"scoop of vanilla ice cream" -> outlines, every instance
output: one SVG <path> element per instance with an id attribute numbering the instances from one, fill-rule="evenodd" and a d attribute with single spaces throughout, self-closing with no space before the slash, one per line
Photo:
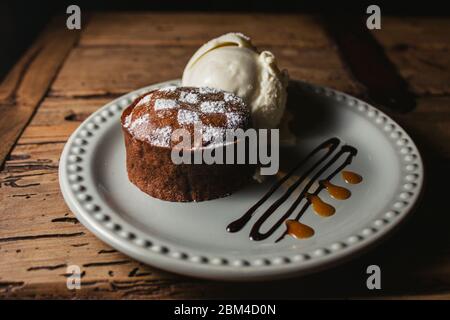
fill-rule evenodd
<path id="1" fill-rule="evenodd" d="M 286 90 L 288 80 L 288 76 L 286 71 L 281 72 L 277 66 L 275 57 L 271 52 L 265 51 L 258 53 L 251 43 L 250 38 L 240 33 L 228 33 L 210 41 L 200 47 L 190 60 L 184 70 L 182 81 L 182 86 L 210 87 L 232 92 L 241 97 L 250 106 L 254 126 L 258 128 L 277 128 L 284 113 L 287 95 Z"/>

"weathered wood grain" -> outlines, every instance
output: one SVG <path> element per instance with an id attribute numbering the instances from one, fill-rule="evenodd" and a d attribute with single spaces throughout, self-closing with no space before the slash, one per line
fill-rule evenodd
<path id="1" fill-rule="evenodd" d="M 0 135 L 2 138 L 2 143 L 0 146 L 0 166 L 3 164 L 4 160 L 24 128 L 33 114 L 39 103 L 46 93 L 59 68 L 70 50 L 76 41 L 78 36 L 78 32 L 70 31 L 65 28 L 63 19 L 58 18 L 53 20 L 43 34 L 12 70 L 0 86 Z"/>
<path id="2" fill-rule="evenodd" d="M 24 132 L 0 176 L 0 200 L 2 204 L 0 211 L 0 285 L 2 294 L 7 297 L 124 298 L 181 298 L 224 297 L 233 298 L 258 297 L 291 298 L 324 297 L 381 297 L 387 295 L 408 298 L 436 289 L 435 293 L 448 289 L 449 284 L 450 260 L 445 255 L 449 242 L 448 235 L 444 231 L 447 219 L 442 211 L 442 217 L 429 221 L 427 213 L 432 207 L 428 206 L 419 212 L 410 224 L 396 237 L 383 246 L 366 256 L 340 268 L 301 279 L 260 284 L 245 284 L 245 286 L 192 279 L 171 274 L 141 264 L 108 247 L 79 224 L 65 204 L 60 193 L 57 178 L 58 160 L 65 140 L 81 121 L 111 98 L 67 99 L 54 97 L 45 99 L 33 120 Z M 425 144 L 436 143 L 427 131 L 430 123 L 418 119 L 427 119 L 432 123 L 438 118 L 446 119 L 449 100 L 442 98 L 424 98 L 420 100 L 418 118 L 403 116 L 402 123 L 408 125 L 411 133 Z M 383 279 L 386 289 L 381 293 L 375 294 L 364 289 L 365 267 L 373 262 L 383 267 Z M 82 290 L 68 290 L 65 284 L 67 265 L 78 264 L 84 272 Z M 424 225 L 439 232 L 427 240 L 418 239 L 416 235 Z M 441 178 L 441 172 L 450 169 L 441 162 L 434 173 L 433 180 Z M 436 144 L 432 154 L 441 156 L 442 148 Z M 434 203 L 439 194 L 432 194 L 427 202 Z"/>
<path id="3" fill-rule="evenodd" d="M 241 32 L 253 38 L 256 45 L 278 45 L 285 46 L 294 45 L 313 48 L 328 47 L 331 43 L 324 31 L 318 18 L 310 15 L 288 14 L 273 15 L 269 14 L 258 14 L 218 13 L 214 14 L 202 13 L 161 13 L 132 12 L 128 13 L 93 13 L 91 20 L 80 40 L 80 46 L 137 46 L 141 45 L 198 46 L 215 37 L 228 32 Z"/>
<path id="4" fill-rule="evenodd" d="M 143 46 L 136 47 L 80 47 L 73 50 L 55 81 L 52 85 L 50 95 L 65 97 L 99 96 L 107 94 L 122 94 L 150 84 L 172 79 L 180 78 L 185 64 L 198 47 L 179 47 L 167 46 L 163 47 Z M 264 48 L 271 50 L 276 54 L 280 67 L 288 70 L 291 78 L 304 80 L 325 85 L 358 95 L 362 92 L 362 88 L 350 78 L 334 49 L 302 49 L 297 47 L 265 46 Z"/>
<path id="5" fill-rule="evenodd" d="M 361 94 L 364 90 L 352 80 L 316 17 L 288 15 L 283 16 L 230 14 L 210 16 L 205 14 L 99 13 L 94 15 L 81 37 L 80 44 L 72 49 L 33 118 L 20 137 L 0 173 L 0 298 L 76 298 L 109 299 L 122 298 L 150 299 L 197 298 L 389 298 L 435 298 L 448 299 L 450 294 L 449 217 L 441 202 L 446 198 L 446 188 L 433 187 L 426 190 L 422 204 L 400 232 L 373 251 L 340 267 L 303 278 L 272 282 L 235 284 L 200 280 L 179 276 L 143 265 L 112 249 L 98 239 L 79 223 L 64 203 L 59 189 L 57 172 L 60 154 L 67 138 L 88 115 L 118 95 L 152 83 L 179 77 L 186 61 L 199 45 L 210 38 L 231 30 L 249 33 L 260 47 L 272 50 L 277 56 L 281 66 L 288 69 L 292 77 L 329 86 L 355 94 Z M 425 157 L 428 185 L 439 186 L 449 179 L 450 137 L 450 100 L 447 81 L 449 61 L 440 51 L 448 49 L 448 22 L 443 20 L 384 18 L 382 30 L 376 36 L 419 97 L 417 109 L 412 113 L 394 116 L 408 131 L 419 144 Z M 5 86 L 0 86 L 0 98 L 9 103 L 26 75 L 41 51 L 34 49 L 16 66 Z M 377 263 L 382 269 L 382 291 L 373 292 L 367 291 L 365 267 Z M 68 290 L 66 286 L 66 267 L 72 264 L 80 265 L 82 272 L 82 290 Z M 443 66 L 442 70 L 420 61 L 424 57 Z M 38 80 L 30 77 L 23 90 L 29 90 Z M 35 70 L 52 70 L 35 66 Z M 424 36 L 423 41 L 417 41 L 418 36 Z"/>
<path id="6" fill-rule="evenodd" d="M 428 50 L 439 49 L 450 49 L 450 36 L 449 38 L 450 23 L 449 19 L 445 17 L 397 17 L 383 16 L 382 21 L 382 26 L 381 30 L 374 30 L 373 32 L 376 37 L 385 45 L 387 49 L 391 49 L 397 47 L 402 44 L 410 45 L 415 48 L 419 48 Z"/>
<path id="7" fill-rule="evenodd" d="M 446 96 L 439 96 L 437 97 L 424 97 L 418 98 L 418 104 L 416 109 L 413 113 L 397 115 L 393 115 L 394 118 L 412 134 L 418 144 L 425 148 L 425 154 L 429 153 L 427 149 L 433 149 L 441 158 L 450 159 L 450 97 Z"/>
<path id="8" fill-rule="evenodd" d="M 418 96 L 427 95 L 450 95 L 450 55 L 448 49 L 430 49 L 416 48 L 412 46 L 398 44 L 400 46 L 386 50 L 387 55 L 396 66 L 400 73 L 409 84 L 413 92 Z"/>
<path id="9" fill-rule="evenodd" d="M 413 92 L 417 95 L 450 95 L 450 23 L 449 19 L 441 18 L 397 18 L 387 17 L 383 19 L 381 30 L 374 30 L 372 33 L 385 49 L 388 56 L 398 69 L 400 73 L 406 80 L 409 84 Z"/>
<path id="10" fill-rule="evenodd" d="M 106 94 L 121 94 L 152 83 L 181 77 L 184 66 L 198 47 L 212 38 L 230 31 L 239 30 L 252 36 L 260 50 L 271 50 L 276 54 L 280 67 L 288 69 L 291 77 L 297 79 L 303 79 L 335 88 L 358 95 L 364 90 L 348 74 L 338 56 L 333 43 L 328 37 L 318 18 L 313 16 L 297 15 L 273 15 L 257 14 L 253 15 L 233 14 L 169 14 L 147 13 L 94 13 L 89 24 L 80 39 L 80 46 L 72 52 L 52 87 L 51 96 L 94 96 Z"/>

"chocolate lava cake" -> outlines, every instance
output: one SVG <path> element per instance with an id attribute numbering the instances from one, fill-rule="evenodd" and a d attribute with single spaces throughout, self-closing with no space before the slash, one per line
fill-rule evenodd
<path id="1" fill-rule="evenodd" d="M 223 148 L 224 155 L 226 146 L 223 142 L 227 129 L 241 129 L 246 130 L 250 125 L 250 114 L 247 107 L 242 99 L 231 93 L 209 88 L 179 87 L 171 86 L 150 92 L 139 97 L 122 113 L 121 121 L 125 139 L 127 171 L 130 181 L 145 193 L 157 198 L 170 201 L 202 201 L 222 197 L 230 194 L 251 179 L 255 167 L 251 165 L 235 164 L 175 164 L 171 158 L 171 150 L 177 147 L 179 141 L 173 141 L 172 134 L 177 128 L 185 128 L 191 136 L 191 140 L 198 143 L 189 152 L 203 152 L 208 148 Z M 195 123 L 197 131 L 193 132 Z"/>

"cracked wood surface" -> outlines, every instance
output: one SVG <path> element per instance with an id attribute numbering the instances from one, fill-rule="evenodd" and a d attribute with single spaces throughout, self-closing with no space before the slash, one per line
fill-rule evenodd
<path id="1" fill-rule="evenodd" d="M 380 246 L 359 258 L 334 269 L 302 278 L 271 282 L 236 284 L 201 280 L 175 275 L 140 263 L 107 246 L 80 224 L 64 203 L 59 190 L 57 170 L 60 153 L 68 137 L 88 115 L 119 95 L 149 84 L 179 77 L 186 62 L 197 47 L 210 38 L 225 32 L 239 30 L 252 35 L 257 45 L 275 52 L 281 66 L 289 69 L 291 77 L 325 85 L 357 95 L 364 95 L 364 89 L 349 74 L 335 46 L 322 27 L 320 18 L 302 15 L 254 15 L 228 14 L 224 15 L 155 13 L 98 13 L 90 15 L 89 25 L 83 27 L 79 41 L 55 46 L 50 59 L 52 75 L 46 75 L 46 83 L 20 80 L 25 73 L 32 79 L 42 70 L 25 61 L 43 61 L 49 51 L 35 49 L 40 39 L 31 47 L 0 87 L 1 108 L 10 100 L 18 82 L 24 92 L 31 92 L 39 108 L 8 156 L 0 175 L 0 298 L 133 298 L 160 299 L 183 298 L 276 298 L 347 297 L 424 298 L 450 299 L 450 266 L 448 226 L 450 219 L 442 204 L 446 190 L 438 187 L 427 188 L 422 203 L 417 211 L 401 230 Z M 407 129 L 422 149 L 427 167 L 428 186 L 439 186 L 442 179 L 447 179 L 450 171 L 450 129 L 449 62 L 448 57 L 450 22 L 439 19 L 385 17 L 382 31 L 373 33 L 418 98 L 418 106 L 415 111 L 402 115 L 391 115 Z M 366 277 L 365 268 L 371 264 L 379 264 L 382 270 L 382 291 L 369 292 L 365 286 Z M 74 264 L 80 266 L 82 273 L 82 290 L 67 290 L 67 267 Z M 63 27 L 50 25 L 45 34 L 57 36 Z"/>
<path id="2" fill-rule="evenodd" d="M 57 73 L 65 58 L 77 40 L 78 36 L 78 32 L 70 32 L 66 29 L 58 27 L 64 23 L 63 19 L 58 18 L 53 20 L 42 34 L 6 77 L 0 87 L 0 135 L 3 141 L 0 145 L 0 164 L 1 166 L 12 147 L 31 118 L 47 91 Z"/>

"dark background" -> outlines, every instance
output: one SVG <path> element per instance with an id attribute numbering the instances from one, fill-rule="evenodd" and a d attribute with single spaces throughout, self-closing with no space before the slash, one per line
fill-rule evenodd
<path id="1" fill-rule="evenodd" d="M 448 16 L 449 12 L 446 7 L 446 1 L 399 1 L 395 0 L 371 1 L 361 0 L 357 1 L 291 0 L 242 0 L 198 1 L 190 0 L 104 1 L 35 1 L 13 0 L 1 0 L 0 5 L 0 79 L 1 81 L 7 72 L 46 24 L 52 15 L 59 14 L 64 14 L 68 5 L 73 4 L 79 5 L 82 11 L 111 10 L 119 10 L 130 11 L 134 10 L 183 11 L 228 11 L 251 12 L 293 12 L 337 15 L 354 14 L 363 15 L 369 4 L 376 4 L 380 6 L 382 14 L 395 15 L 413 15 Z"/>

